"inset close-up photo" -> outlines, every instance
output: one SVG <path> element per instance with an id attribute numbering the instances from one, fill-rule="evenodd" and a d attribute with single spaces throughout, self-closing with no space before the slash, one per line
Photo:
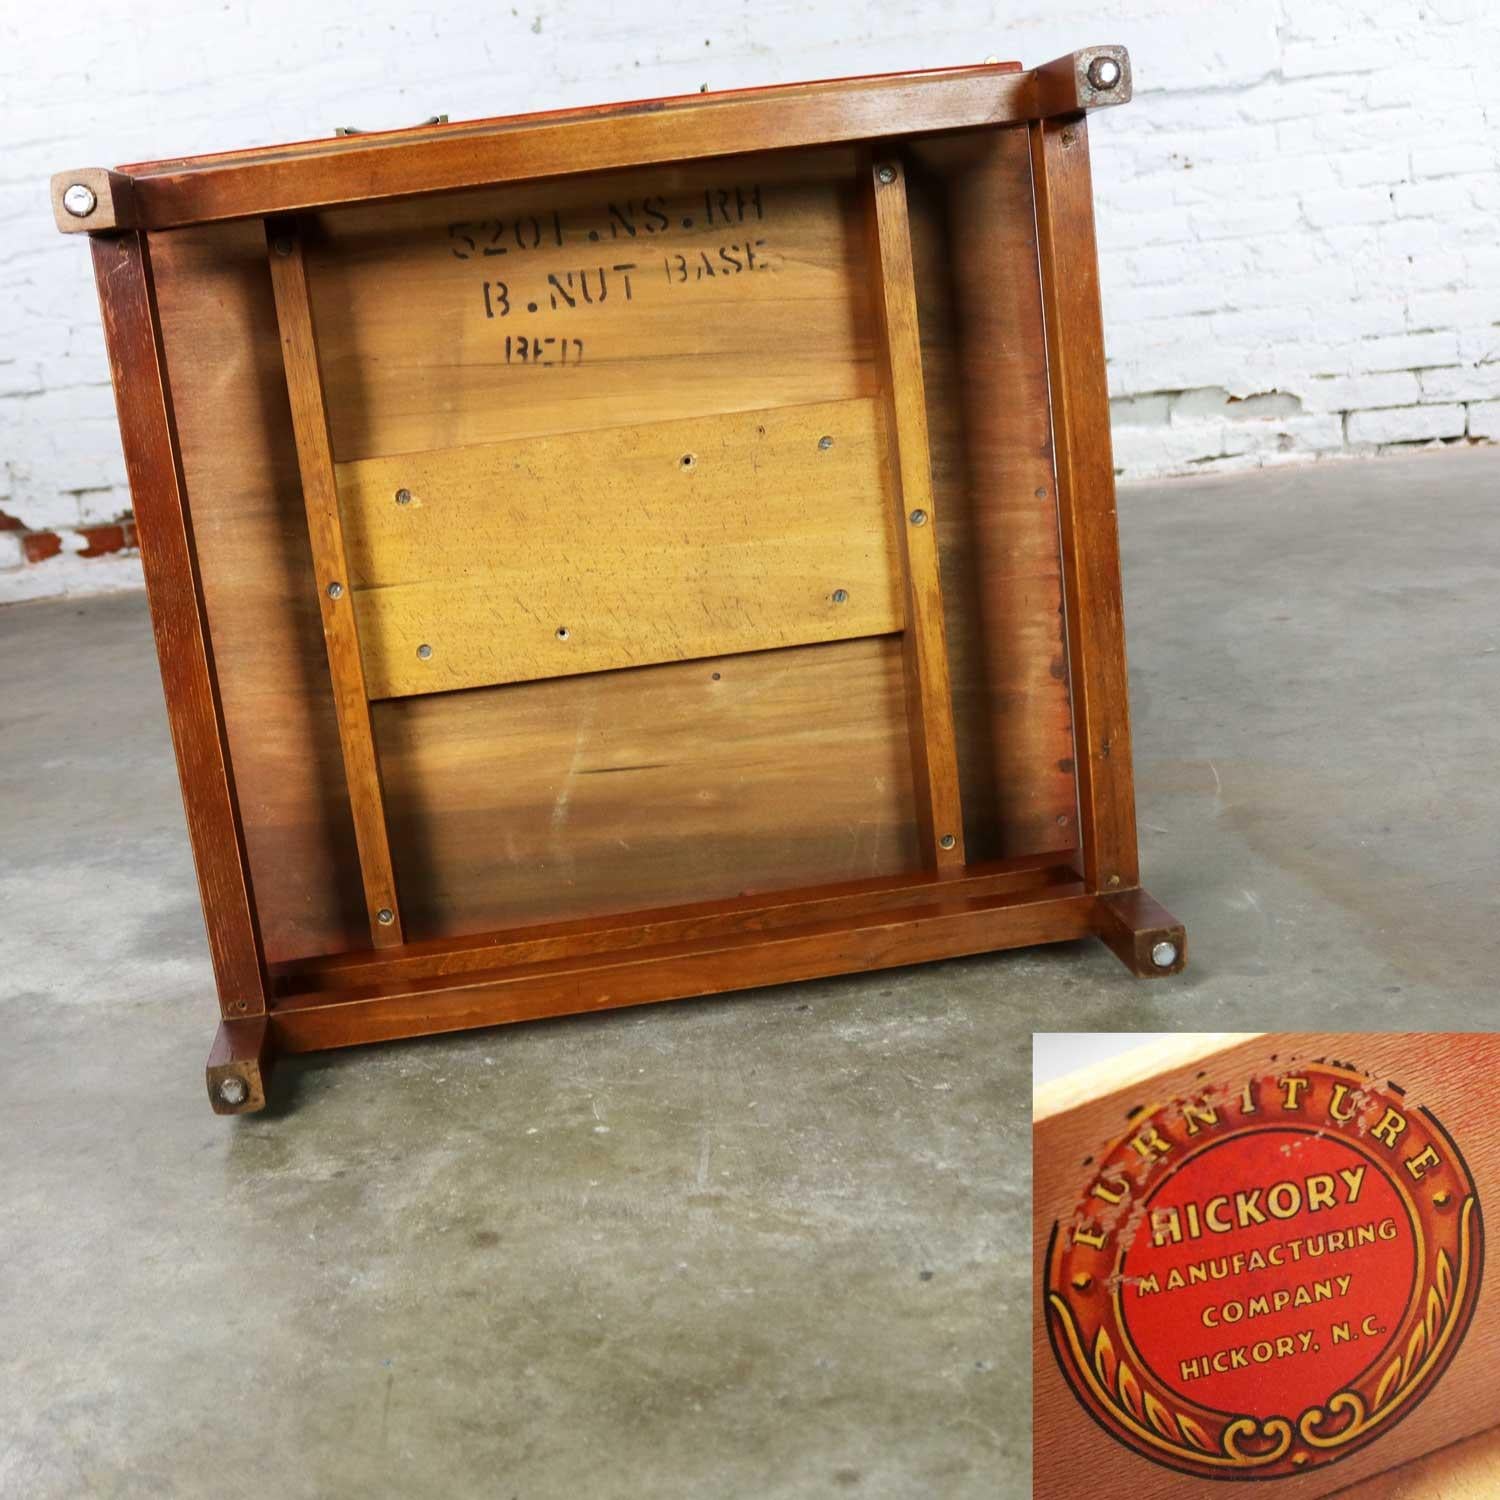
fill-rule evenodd
<path id="1" fill-rule="evenodd" d="M 1108 1466 L 1142 1498 L 1203 1495 L 1215 1481 L 1274 1480 L 1286 1496 L 1429 1497 L 1495 1493 L 1500 1484 L 1500 1422 L 1486 1375 L 1500 1341 L 1500 1294 L 1485 1281 L 1487 1218 L 1500 1202 L 1500 1132 L 1483 1081 L 1500 1073 L 1500 1036 L 1489 1034 L 1267 1033 L 1100 1037 L 1038 1034 L 1034 1099 L 1034 1493 L 1041 1500 L 1075 1493 L 1078 1473 Z"/>

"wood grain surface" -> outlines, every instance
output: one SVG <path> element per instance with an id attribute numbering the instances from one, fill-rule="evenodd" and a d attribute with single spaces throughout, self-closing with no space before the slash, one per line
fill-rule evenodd
<path id="1" fill-rule="evenodd" d="M 867 259 L 852 150 L 827 149 L 720 162 L 697 162 L 330 211 L 312 217 L 309 270 L 337 461 L 472 446 L 518 438 L 876 395 Z"/>
<path id="2" fill-rule="evenodd" d="M 1076 1494 L 1080 1475 L 1106 1473 L 1140 1500 L 1201 1496 L 1209 1488 L 1203 1480 L 1149 1462 L 1109 1436 L 1087 1415 L 1059 1370 L 1048 1340 L 1041 1304 L 1047 1244 L 1055 1222 L 1069 1218 L 1089 1185 L 1089 1166 L 1135 1114 L 1216 1083 L 1237 1087 L 1250 1077 L 1330 1057 L 1404 1089 L 1403 1108 L 1429 1108 L 1465 1157 L 1482 1210 L 1500 1205 L 1500 1135 L 1494 1107 L 1493 1080 L 1500 1075 L 1500 1034 L 1364 1034 L 1308 1033 L 1185 1036 L 1087 1069 L 1037 1090 L 1033 1123 L 1034 1409 L 1034 1493 L 1042 1500 Z M 1493 1398 L 1491 1373 L 1500 1355 L 1500 1289 L 1493 1275 L 1482 1283 L 1472 1323 L 1451 1365 L 1404 1420 L 1376 1441 L 1333 1466 L 1275 1481 L 1276 1494 L 1299 1500 L 1340 1492 L 1384 1497 L 1404 1494 L 1400 1488 L 1361 1487 L 1370 1477 L 1494 1425 L 1500 1417 Z"/>
<path id="3" fill-rule="evenodd" d="M 1039 112 L 1067 112 L 1079 106 L 1075 67 L 1069 61 L 1061 88 L 1004 63 L 686 96 L 449 125 L 126 166 L 136 187 L 138 224 L 151 229 L 187 226 L 212 220 L 293 212 L 325 205 L 607 170 L 634 163 L 658 163 L 884 138 L 896 130 L 916 133 L 1018 123 Z"/>
<path id="4" fill-rule="evenodd" d="M 1086 121 L 1081 117 L 1040 122 L 1031 127 L 1033 174 L 1050 380 L 1054 447 L 1065 576 L 1064 598 L 1073 699 L 1081 846 L 1089 888 L 1107 890 L 1140 884 L 1131 748 L 1128 686 L 1108 396 Z"/>
<path id="5" fill-rule="evenodd" d="M 167 369 L 179 403 L 178 428 L 207 618 L 240 798 L 244 838 L 268 961 L 368 944 L 368 923 L 326 654 L 262 225 L 254 221 L 151 236 Z"/>
<path id="6" fill-rule="evenodd" d="M 580 431 L 874 399 L 881 387 L 860 165 L 843 149 L 580 179 L 318 214 L 308 232 L 306 259 L 335 460 L 346 463 Z M 899 640 L 850 640 L 378 703 L 373 714 L 407 939 L 910 871 L 918 862 Z M 927 143 L 908 171 L 908 204 L 967 854 L 971 861 L 1069 849 L 1076 836 L 1047 392 L 1026 131 L 1020 126 Z M 150 237 L 203 583 L 267 955 L 277 962 L 367 947 L 369 939 L 262 230 L 254 222 L 172 231 Z M 655 257 L 659 286 L 628 299 L 524 313 L 551 277 L 602 265 L 604 238 L 647 239 L 646 198 L 674 224 Z M 575 319 L 585 364 L 506 364 L 501 319 L 486 317 L 483 287 L 500 279 L 525 294 L 514 320 Z M 740 244 L 759 222 L 772 268 L 670 282 L 678 254 Z M 530 244 L 550 204 L 563 213 L 563 247 Z M 506 254 L 483 257 L 484 237 L 500 236 Z M 562 794 L 567 841 L 552 826 Z"/>
<path id="7" fill-rule="evenodd" d="M 1500 1431 L 1491 1428 L 1470 1438 L 1335 1492 L 1341 1500 L 1493 1500 L 1500 1492 Z"/>
<path id="8" fill-rule="evenodd" d="M 248 853 L 242 830 L 242 807 L 231 758 L 226 752 L 220 681 L 205 605 L 194 524 L 177 450 L 178 434 L 163 348 L 156 326 L 156 286 L 149 243 L 139 234 L 91 240 L 125 460 L 131 488 L 170 727 L 221 1010 L 226 1017 L 254 1016 L 266 1010 L 265 957 Z"/>
<path id="9" fill-rule="evenodd" d="M 359 634 L 349 582 L 350 572 L 340 511 L 340 499 L 329 446 L 326 410 L 316 337 L 309 301 L 301 233 L 293 223 L 267 225 L 270 267 L 313 562 L 312 576 L 307 582 L 319 603 L 346 780 L 364 889 L 371 942 L 376 948 L 400 945 L 403 940 L 403 926 L 390 852 L 379 765 L 375 753 Z"/>
<path id="10" fill-rule="evenodd" d="M 881 637 L 446 694 L 387 700 L 374 705 L 376 736 L 385 773 L 392 840 L 413 931 L 428 935 L 479 932 L 551 916 L 562 918 L 906 871 L 918 866 L 909 764 L 902 715 L 900 640 Z"/>
<path id="11" fill-rule="evenodd" d="M 1095 899 L 1077 882 L 985 897 L 964 896 L 948 881 L 927 899 L 910 907 L 779 928 L 769 933 L 749 931 L 693 943 L 670 944 L 460 976 L 289 994 L 277 1000 L 272 1023 L 278 1050 L 292 1052 L 347 1046 L 397 1037 L 512 1023 L 551 1015 L 578 1014 L 690 996 L 705 996 L 811 978 L 895 967 L 960 954 L 1078 938 L 1091 932 Z"/>
<path id="12" fill-rule="evenodd" d="M 1079 878 L 1073 866 L 1045 855 L 972 866 L 958 880 L 932 870 L 719 899 L 710 903 L 641 910 L 612 916 L 546 922 L 455 939 L 441 938 L 409 943 L 401 950 L 340 955 L 280 966 L 272 973 L 278 992 L 287 994 L 383 985 L 443 975 L 480 974 L 514 964 L 538 964 L 564 959 L 765 933 L 815 922 L 829 923 L 859 918 L 875 912 L 910 908 L 938 899 L 986 897 L 1008 893 L 1046 894 L 1047 888 L 1076 887 Z"/>
<path id="13" fill-rule="evenodd" d="M 923 140 L 906 147 L 906 179 L 920 328 L 938 542 L 967 852 L 971 860 L 1076 846 L 1076 799 L 1048 391 L 1028 142 L 1025 130 L 1010 128 Z"/>
<path id="14" fill-rule="evenodd" d="M 877 301 L 888 424 L 898 476 L 896 531 L 905 582 L 907 628 L 903 639 L 907 685 L 906 712 L 916 794 L 916 810 L 924 863 L 943 869 L 961 869 L 966 859 L 937 533 L 939 520 L 935 505 L 908 200 L 902 163 L 889 153 L 868 169 L 873 257 L 880 294 Z"/>
<path id="15" fill-rule="evenodd" d="M 901 631 L 904 622 L 885 435 L 875 402 L 858 400 L 709 416 L 363 461 L 340 466 L 338 483 L 369 695 L 388 698 Z"/>

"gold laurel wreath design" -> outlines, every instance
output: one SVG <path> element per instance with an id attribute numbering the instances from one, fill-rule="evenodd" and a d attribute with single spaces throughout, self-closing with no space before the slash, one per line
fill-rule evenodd
<path id="1" fill-rule="evenodd" d="M 1330 1398 L 1326 1407 L 1311 1407 L 1299 1420 L 1301 1438 L 1315 1447 L 1328 1450 L 1356 1439 L 1386 1420 L 1421 1384 L 1445 1350 L 1465 1300 L 1472 1263 L 1472 1228 L 1477 1199 L 1470 1195 L 1461 1206 L 1457 1273 L 1444 1250 L 1438 1250 L 1432 1284 L 1428 1288 L 1422 1312 L 1403 1350 L 1398 1352 L 1383 1371 L 1369 1406 L 1357 1391 L 1345 1389 Z M 1351 1421 L 1335 1434 L 1326 1435 L 1317 1431 L 1334 1415 L 1349 1412 Z"/>
<path id="2" fill-rule="evenodd" d="M 1085 1352 L 1081 1333 L 1064 1298 L 1049 1291 L 1048 1302 L 1062 1324 L 1073 1361 L 1092 1393 L 1126 1429 L 1143 1441 L 1182 1460 L 1226 1468 L 1255 1468 L 1270 1465 L 1285 1455 L 1292 1441 L 1292 1424 L 1279 1417 L 1260 1422 L 1250 1417 L 1237 1417 L 1225 1427 L 1216 1445 L 1202 1425 L 1184 1413 L 1170 1410 L 1143 1386 L 1129 1365 L 1119 1358 L 1106 1329 L 1099 1329 L 1091 1356 Z M 1263 1453 L 1245 1453 L 1240 1444 L 1250 1437 L 1273 1442 L 1273 1449 Z"/>

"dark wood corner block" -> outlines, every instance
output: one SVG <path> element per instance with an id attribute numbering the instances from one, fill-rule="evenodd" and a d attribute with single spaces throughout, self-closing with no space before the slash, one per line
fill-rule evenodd
<path id="1" fill-rule="evenodd" d="M 262 1110 L 266 1104 L 273 1061 L 270 1030 L 266 1018 L 262 1016 L 249 1020 L 227 1020 L 220 1023 L 206 1065 L 206 1082 L 211 1108 L 218 1114 L 243 1114 Z"/>
<path id="2" fill-rule="evenodd" d="M 128 176 L 100 168 L 86 168 L 55 174 L 51 180 L 51 196 L 56 224 L 60 231 L 66 233 L 108 233 L 135 227 L 133 186 Z"/>
<path id="3" fill-rule="evenodd" d="M 1184 928 L 1170 913 L 1141 889 L 1099 896 L 1097 934 L 1137 977 L 1157 978 L 1182 972 L 1187 960 L 1187 942 Z"/>

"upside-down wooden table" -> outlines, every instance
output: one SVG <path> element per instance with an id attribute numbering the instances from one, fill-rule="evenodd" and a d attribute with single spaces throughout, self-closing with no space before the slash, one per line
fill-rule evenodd
<path id="1" fill-rule="evenodd" d="M 1176 972 L 1186 958 L 1182 928 L 1139 888 L 1115 511 L 1085 113 L 1130 97 L 1124 49 L 1097 46 L 1032 71 L 1002 63 L 448 125 L 57 176 L 58 226 L 90 234 L 142 553 L 221 1008 L 207 1086 L 219 1113 L 260 1109 L 273 1056 L 1098 935 L 1140 976 Z"/>

